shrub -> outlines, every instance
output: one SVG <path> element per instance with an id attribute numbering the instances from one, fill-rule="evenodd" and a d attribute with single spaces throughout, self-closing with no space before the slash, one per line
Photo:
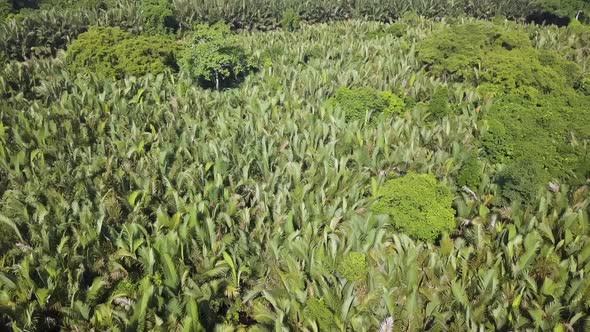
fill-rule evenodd
<path id="1" fill-rule="evenodd" d="M 250 70 L 245 52 L 242 47 L 238 46 L 237 40 L 230 32 L 229 26 L 218 23 L 212 26 L 204 25 L 197 25 L 195 30 L 189 39 L 188 45 L 183 52 L 179 60 L 180 64 L 180 68 L 188 73 L 195 79 L 206 86 L 215 86 L 218 90 L 222 87 L 238 82 Z"/>
<path id="2" fill-rule="evenodd" d="M 406 24 L 401 23 L 397 22 L 399 23 L 394 23 L 390 25 L 385 29 L 385 33 L 388 34 L 392 35 L 398 38 L 403 36 L 405 35 L 408 28 Z"/>
<path id="3" fill-rule="evenodd" d="M 149 74 L 158 74 L 163 72 L 169 68 L 176 69 L 176 62 L 174 56 L 179 49 L 173 40 L 167 37 L 159 36 L 139 36 L 134 38 L 126 39 L 113 47 L 114 52 L 118 58 L 118 62 L 117 66 L 124 75 L 132 75 L 139 76 Z"/>
<path id="4" fill-rule="evenodd" d="M 390 215 L 393 224 L 397 229 L 415 238 L 427 241 L 432 241 L 436 239 L 444 232 L 451 233 L 455 227 L 454 211 L 451 207 L 453 198 L 449 189 L 445 186 L 438 183 L 433 175 L 409 173 L 405 176 L 390 180 L 378 190 L 372 209 L 375 213 Z"/>
<path id="5" fill-rule="evenodd" d="M 435 91 L 431 100 L 428 106 L 428 111 L 431 115 L 435 119 L 439 120 L 450 114 L 450 110 L 448 99 L 449 101 L 449 95 L 447 87 L 438 87 Z"/>
<path id="6" fill-rule="evenodd" d="M 173 12 L 172 5 L 169 0 L 142 0 L 140 6 L 141 11 L 146 23 L 147 30 L 158 32 L 171 32 L 176 30 L 178 26 L 178 22 L 176 20 Z"/>
<path id="7" fill-rule="evenodd" d="M 484 155 L 492 162 L 505 164 L 508 168 L 500 178 L 499 183 L 508 186 L 506 198 L 529 202 L 538 188 L 525 188 L 533 185 L 544 186 L 549 179 L 556 178 L 571 184 L 581 184 L 589 173 L 587 151 L 570 138 L 581 141 L 590 139 L 590 125 L 586 119 L 590 116 L 587 106 L 590 102 L 590 97 L 573 94 L 563 96 L 564 95 L 542 95 L 533 101 L 527 101 L 517 96 L 505 96 L 497 100 L 492 108 L 484 116 L 490 129 L 482 135 L 480 142 Z M 521 181 L 516 178 L 521 175 L 532 176 L 528 181 L 525 176 Z M 535 177 L 544 181 L 534 181 Z M 518 199 L 519 193 L 524 195 Z"/>
<path id="8" fill-rule="evenodd" d="M 533 203 L 540 188 L 547 185 L 549 179 L 547 174 L 541 167 L 537 160 L 529 158 L 521 158 L 516 161 L 508 164 L 506 168 L 501 171 L 498 176 L 498 182 L 501 187 L 501 194 L 506 202 L 518 201 L 527 204 Z"/>
<path id="9" fill-rule="evenodd" d="M 357 281 L 362 280 L 367 272 L 367 268 L 366 257 L 364 253 L 358 252 L 352 252 L 347 254 L 338 266 L 337 271 L 340 275 L 350 281 Z"/>
<path id="10" fill-rule="evenodd" d="M 488 127 L 486 132 L 481 137 L 479 143 L 483 150 L 484 156 L 493 163 L 500 163 L 507 159 L 509 159 L 512 154 L 512 144 L 509 137 L 507 135 L 505 126 L 502 122 L 492 117 L 490 117 L 487 122 Z"/>
<path id="11" fill-rule="evenodd" d="M 116 27 L 91 27 L 88 31 L 79 35 L 77 39 L 73 41 L 67 50 L 68 58 L 68 67 L 72 72 L 77 73 L 83 72 L 95 74 L 102 77 L 120 77 L 122 73 L 117 72 L 117 66 L 118 60 L 113 49 L 116 45 L 126 39 L 133 38 L 130 34 Z"/>
<path id="12" fill-rule="evenodd" d="M 166 68 L 175 66 L 174 53 L 177 48 L 172 40 L 166 37 L 158 36 L 141 36 L 135 37 L 119 28 L 107 27 L 93 27 L 73 41 L 68 50 L 68 69 L 75 73 L 93 73 L 101 77 L 113 77 L 118 79 L 128 75 L 136 75 L 155 74 L 163 72 Z"/>
<path id="13" fill-rule="evenodd" d="M 419 57 L 436 74 L 473 84 L 481 95 L 495 98 L 494 106 L 483 115 L 489 129 L 479 138 L 483 154 L 490 162 L 505 164 L 506 172 L 497 179 L 505 185 L 505 198 L 530 202 L 539 187 L 530 187 L 544 183 L 535 179 L 557 178 L 572 184 L 581 182 L 588 174 L 587 153 L 581 142 L 588 139 L 590 127 L 587 123 L 589 99 L 576 93 L 575 87 L 584 94 L 584 80 L 580 66 L 553 51 L 533 48 L 527 34 L 488 23 L 473 23 L 468 25 L 452 26 L 424 40 L 418 47 Z M 526 165 L 530 178 L 516 179 L 516 174 L 525 175 L 523 159 L 531 164 Z M 432 110 L 433 114 L 445 114 Z M 460 181 L 469 181 L 467 177 Z"/>
<path id="14" fill-rule="evenodd" d="M 382 111 L 382 115 L 385 116 L 398 115 L 403 113 L 406 107 L 406 105 L 403 99 L 397 95 L 389 91 L 384 91 L 379 94 L 380 98 L 384 99 L 387 103 L 387 107 Z"/>
<path id="15" fill-rule="evenodd" d="M 300 28 L 300 19 L 299 15 L 295 10 L 291 9 L 286 9 L 282 14 L 280 24 L 282 28 L 289 31 L 293 31 L 296 30 Z"/>
<path id="16" fill-rule="evenodd" d="M 481 51 L 486 44 L 494 36 L 496 28 L 491 24 L 487 23 L 471 23 L 447 28 L 425 39 L 419 44 L 417 49 L 420 59 L 428 66 L 428 70 L 435 75 L 447 75 L 455 77 L 458 79 L 472 78 L 472 67 L 476 66 L 482 56 Z"/>
<path id="17" fill-rule="evenodd" d="M 325 331 L 329 330 L 335 326 L 335 320 L 332 313 L 325 303 L 323 299 L 311 298 L 307 302 L 304 310 L 304 314 L 312 319 L 318 323 L 320 331 Z"/>
<path id="18" fill-rule="evenodd" d="M 398 23 L 393 23 L 389 25 L 383 26 L 379 26 L 379 28 L 374 31 L 370 31 L 367 33 L 367 37 L 372 39 L 384 37 L 388 35 L 392 35 L 397 38 L 399 38 L 405 35 L 407 30 L 407 25 L 402 23 L 396 22 Z"/>
<path id="19" fill-rule="evenodd" d="M 457 178 L 457 182 L 459 186 L 465 186 L 469 188 L 478 188 L 482 178 L 482 173 L 481 166 L 476 154 L 471 154 L 464 163 L 460 170 Z"/>
<path id="20" fill-rule="evenodd" d="M 446 28 L 422 41 L 417 48 L 419 57 L 432 74 L 453 78 L 461 81 L 465 80 L 475 82 L 474 70 L 489 54 L 498 49 L 511 50 L 524 48 L 529 49 L 532 45 L 529 39 L 525 34 L 498 26 L 488 22 L 477 22 L 457 25 Z"/>
<path id="21" fill-rule="evenodd" d="M 395 113 L 399 114 L 405 109 L 405 103 L 401 98 L 389 91 L 381 92 L 371 88 L 356 88 L 340 87 L 337 91 L 334 97 L 331 98 L 329 102 L 332 107 L 341 107 L 345 114 L 347 120 L 356 121 L 364 121 L 367 112 L 371 112 L 372 118 L 376 115 L 387 116 Z"/>
<path id="22" fill-rule="evenodd" d="M 526 96 L 535 97 L 540 93 L 549 93 L 562 90 L 568 84 L 563 72 L 559 72 L 562 64 L 553 63 L 554 67 L 549 67 L 550 63 L 542 64 L 539 59 L 539 52 L 531 49 L 522 49 L 509 51 L 505 49 L 498 49 L 489 53 L 482 61 L 482 65 L 483 69 L 481 77 L 482 81 L 490 83 L 502 88 L 503 92 L 518 93 Z"/>

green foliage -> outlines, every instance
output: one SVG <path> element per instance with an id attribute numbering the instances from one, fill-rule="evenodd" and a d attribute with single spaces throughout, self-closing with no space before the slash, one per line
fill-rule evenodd
<path id="1" fill-rule="evenodd" d="M 476 154 L 471 154 L 466 160 L 462 166 L 458 174 L 457 179 L 457 183 L 461 186 L 465 186 L 474 190 L 478 188 L 482 178 L 482 168 Z"/>
<path id="2" fill-rule="evenodd" d="M 87 9 L 97 9 L 106 10 L 115 7 L 116 3 L 116 0 L 42 0 L 39 4 L 39 8 L 44 10 L 57 9 Z"/>
<path id="3" fill-rule="evenodd" d="M 427 65 L 429 71 L 434 74 L 452 78 L 459 81 L 465 81 L 473 83 L 480 83 L 481 78 L 475 76 L 474 68 L 482 68 L 489 75 L 500 75 L 495 81 L 492 77 L 484 77 L 482 81 L 495 83 L 502 82 L 502 75 L 506 75 L 502 66 L 513 66 L 505 70 L 516 68 L 519 79 L 525 79 L 531 74 L 543 76 L 544 72 L 539 74 L 534 71 L 542 68 L 537 61 L 527 65 L 525 60 L 532 57 L 533 59 L 537 56 L 527 35 L 519 31 L 505 28 L 489 22 L 475 22 L 447 27 L 433 34 L 421 42 L 418 47 L 418 53 L 422 62 Z M 517 67 L 526 63 L 524 68 Z"/>
<path id="4" fill-rule="evenodd" d="M 220 22 L 212 26 L 203 25 L 201 24 L 196 26 L 194 31 L 189 38 L 188 44 L 182 53 L 179 60 L 180 68 L 191 75 L 194 79 L 205 85 L 214 85 L 218 90 L 222 87 L 235 83 L 245 76 L 250 69 L 246 55 L 242 47 L 238 45 L 236 37 L 231 34 L 228 26 Z"/>
<path id="5" fill-rule="evenodd" d="M 198 0 L 179 0 L 174 2 L 179 19 L 184 26 L 189 27 L 198 22 L 206 22 L 211 24 L 221 20 L 235 27 L 251 29 L 267 30 L 278 23 L 286 10 L 293 9 L 300 15 L 302 21 L 313 23 L 348 20 L 354 19 L 381 22 L 393 22 L 409 13 L 417 17 L 445 17 L 459 15 L 490 18 L 499 15 L 511 18 L 515 17 L 524 18 L 530 13 L 534 4 L 533 0 L 490 0 L 464 1 L 442 0 L 407 1 L 403 0 L 374 0 L 370 2 L 360 1 L 327 0 L 317 1 L 282 0 L 251 0 L 246 7 L 242 0 L 220 0 L 216 1 Z"/>
<path id="6" fill-rule="evenodd" d="M 539 93 L 549 93 L 563 91 L 576 84 L 580 76 L 580 68 L 574 63 L 565 59 L 552 51 L 534 49 L 528 36 L 520 31 L 508 29 L 488 22 L 482 22 L 457 25 L 446 28 L 422 41 L 418 47 L 418 52 L 422 62 L 426 64 L 431 73 L 451 78 L 458 81 L 464 81 L 476 85 L 483 84 L 493 86 L 495 91 L 502 93 L 522 94 L 534 99 Z M 476 70 L 482 71 L 479 75 L 475 74 Z"/>
<path id="7" fill-rule="evenodd" d="M 428 111 L 433 118 L 439 120 L 446 116 L 450 115 L 451 111 L 449 104 L 449 93 L 447 87 L 440 87 L 435 90 L 431 100 L 428 105 Z"/>
<path id="8" fill-rule="evenodd" d="M 144 18 L 145 18 L 147 30 L 153 32 L 172 32 L 177 28 L 178 24 L 175 19 L 171 2 L 168 0 L 141 0 L 140 5 L 140 9 Z"/>
<path id="9" fill-rule="evenodd" d="M 590 138 L 590 127 L 585 119 L 590 115 L 586 106 L 590 102 L 589 97 L 544 95 L 528 103 L 517 96 L 507 96 L 499 100 L 485 116 L 488 120 L 489 129 L 482 137 L 481 143 L 484 153 L 490 161 L 507 165 L 506 170 L 499 177 L 499 182 L 503 188 L 503 195 L 507 198 L 532 203 L 539 188 L 544 188 L 549 180 L 556 179 L 573 184 L 583 183 L 589 174 L 587 166 L 589 160 L 587 150 L 571 138 L 584 141 Z"/>
<path id="10" fill-rule="evenodd" d="M 0 254 L 0 258 L 11 249 L 14 248 L 19 239 L 17 232 L 18 228 L 15 229 L 16 225 L 4 216 L 0 215 L 0 251 L 2 254 Z"/>
<path id="11" fill-rule="evenodd" d="M 397 95 L 392 92 L 388 91 L 382 91 L 378 96 L 387 102 L 387 107 L 381 112 L 383 117 L 389 117 L 399 115 L 405 111 L 406 105 L 403 99 Z"/>
<path id="12" fill-rule="evenodd" d="M 12 13 L 13 9 L 11 0 L 0 0 L 0 23 L 10 14 Z"/>
<path id="13" fill-rule="evenodd" d="M 71 43 L 68 48 L 68 67 L 71 72 L 78 73 L 92 73 L 104 77 L 121 77 L 122 73 L 118 71 L 118 58 L 114 51 L 115 46 L 125 40 L 132 38 L 132 35 L 116 27 L 91 27 L 88 31 L 79 35 L 78 38 Z"/>
<path id="14" fill-rule="evenodd" d="M 572 77 L 575 79 L 576 68 L 569 67 L 561 61 L 557 63 L 556 59 L 547 52 L 539 52 L 529 49 L 520 49 L 511 51 L 504 49 L 499 49 L 489 53 L 482 62 L 483 71 L 480 78 L 481 80 L 494 85 L 506 93 L 508 92 L 536 98 L 541 93 L 548 93 L 564 91 Z M 565 69 L 570 69 L 569 74 Z"/>
<path id="15" fill-rule="evenodd" d="M 52 56 L 56 55 L 58 49 L 62 49 L 73 39 L 79 34 L 83 32 L 87 29 L 89 22 L 97 19 L 93 13 L 89 12 L 77 12 L 67 9 L 65 10 L 54 10 L 50 11 L 32 10 L 28 14 L 20 13 L 6 20 L 4 24 L 0 26 L 0 53 L 7 59 L 21 61 L 31 57 L 37 57 Z"/>
<path id="16" fill-rule="evenodd" d="M 436 240 L 444 232 L 450 233 L 455 229 L 454 211 L 451 207 L 453 197 L 447 187 L 438 183 L 433 175 L 409 173 L 405 176 L 387 181 L 379 190 L 376 196 L 376 201 L 371 209 L 376 213 L 389 215 L 397 229 L 417 239 L 428 241 Z"/>
<path id="17" fill-rule="evenodd" d="M 372 119 L 383 117 L 388 117 L 401 114 L 405 108 L 405 103 L 400 97 L 388 91 L 380 92 L 371 88 L 350 88 L 343 86 L 336 91 L 335 96 L 330 99 L 329 104 L 333 107 L 340 107 L 346 115 L 347 120 L 354 121 L 364 121 L 369 111 Z"/>
<path id="18" fill-rule="evenodd" d="M 363 279 L 367 272 L 368 268 L 365 254 L 361 252 L 349 252 L 338 265 L 337 272 L 343 277 L 350 281 L 358 281 Z"/>
<path id="19" fill-rule="evenodd" d="M 547 173 L 541 167 L 538 161 L 532 158 L 521 158 L 516 161 L 511 163 L 498 174 L 498 181 L 502 187 L 502 197 L 508 202 L 521 202 L 527 204 L 531 204 L 537 196 L 537 193 L 541 187 L 546 186 L 549 180 Z"/>
<path id="20" fill-rule="evenodd" d="M 325 303 L 324 299 L 311 298 L 308 299 L 305 307 L 304 314 L 310 318 L 318 324 L 319 330 L 324 331 L 328 331 L 335 327 L 335 322 L 334 315 Z"/>
<path id="21" fill-rule="evenodd" d="M 65 55 L 5 62 L 0 70 L 0 215 L 5 247 L 0 253 L 0 326 L 17 331 L 117 331 L 314 330 L 377 331 L 395 320 L 393 329 L 403 331 L 546 331 L 564 325 L 566 330 L 582 331 L 589 318 L 590 280 L 587 276 L 590 261 L 589 190 L 583 170 L 588 170 L 588 104 L 573 76 L 561 90 L 529 100 L 495 85 L 496 99 L 481 101 L 472 82 L 446 82 L 463 109 L 437 123 L 427 121 L 427 102 L 441 82 L 425 73 L 414 51 L 417 43 L 449 22 L 416 16 L 401 20 L 407 27 L 406 38 L 367 38 L 369 32 L 387 28 L 387 24 L 354 20 L 301 27 L 298 31 L 244 32 L 235 36 L 255 62 L 269 64 L 231 91 L 214 91 L 194 87 L 192 78 L 172 72 L 113 80 L 92 75 L 80 77 L 69 72 Z M 389 176 L 414 170 L 458 183 L 455 173 L 494 122 L 502 129 L 508 152 L 498 152 L 503 165 L 486 165 L 484 179 L 472 194 L 458 191 L 452 201 L 460 227 L 433 244 L 397 232 L 396 218 L 371 213 L 371 192 L 378 196 Z M 402 115 L 372 127 L 337 117 L 326 106 L 327 95 L 342 85 L 403 90 L 404 101 L 416 105 Z M 536 49 L 551 49 L 584 66 L 588 55 L 581 41 L 565 29 L 513 24 L 534 37 Z M 230 17 L 229 21 L 276 23 L 276 16 L 258 17 L 284 9 L 282 0 L 269 10 L 252 5 L 257 11 L 235 16 L 233 1 L 175 0 L 176 10 L 188 3 L 199 10 L 198 18 Z M 26 40 L 37 34 L 3 30 L 0 40 L 14 42 L 11 50 L 42 44 L 52 29 L 57 38 L 71 36 L 68 24 L 80 16 L 66 16 L 51 23 L 58 13 L 32 10 L 47 16 L 47 27 L 38 27 L 39 42 Z M 121 1 L 119 9 L 81 18 L 87 23 L 143 28 L 136 5 Z M 486 180 L 502 178 L 516 183 L 513 197 L 527 196 L 521 188 L 539 192 L 528 205 L 494 206 L 493 198 L 511 193 Z M 558 169 L 568 178 L 578 169 L 575 182 L 552 181 L 549 191 L 527 185 L 525 180 Z M 348 282 L 338 271 L 363 271 L 356 253 L 344 269 L 345 253 L 353 251 L 366 253 L 366 271 L 359 282 Z M 415 223 L 433 203 L 445 202 L 445 212 L 451 205 L 448 192 L 429 199 L 418 209 L 406 209 Z M 332 11 L 330 0 L 317 3 L 316 17 L 330 19 L 349 9 Z M 414 183 L 394 192 L 417 199 L 430 194 Z M 374 5 L 353 15 L 379 19 L 381 9 Z M 314 60 L 300 61 L 315 47 L 318 51 Z M 13 30 L 31 26 L 8 20 Z M 558 147 L 561 166 L 550 157 Z M 440 11 L 440 2 L 423 4 Z M 536 148 L 527 136 L 541 139 Z M 217 13 L 213 8 L 224 7 L 229 13 Z M 540 64 L 553 61 L 538 55 Z"/>
<path id="22" fill-rule="evenodd" d="M 283 12 L 280 23 L 282 28 L 288 31 L 292 31 L 296 30 L 300 28 L 300 19 L 299 15 L 295 10 L 291 9 L 287 9 L 287 10 Z"/>
<path id="23" fill-rule="evenodd" d="M 508 174 L 502 177 L 516 178 L 516 174 L 526 174 L 532 177 L 530 181 L 525 178 L 521 181 L 511 181 L 509 197 L 514 198 L 518 192 L 525 193 L 524 200 L 530 202 L 540 187 L 544 187 L 549 179 L 555 178 L 574 184 L 583 183 L 588 175 L 588 151 L 570 138 L 575 136 L 576 140 L 584 141 L 590 139 L 590 126 L 586 120 L 590 115 L 587 106 L 590 100 L 587 96 L 564 96 L 544 95 L 533 101 L 528 102 L 517 96 L 507 96 L 497 101 L 485 116 L 488 121 L 489 130 L 482 136 L 481 142 L 485 156 L 493 163 L 516 164 L 508 167 Z M 520 191 L 515 188 L 520 182 L 523 186 Z M 537 188 L 531 188 L 532 184 L 537 184 Z"/>
<path id="24" fill-rule="evenodd" d="M 586 74 L 581 80 L 580 87 L 581 92 L 585 94 L 586 95 L 590 96 L 590 74 Z"/>
<path id="25" fill-rule="evenodd" d="M 482 55 L 482 49 L 486 46 L 490 44 L 497 35 L 498 29 L 492 23 L 482 23 L 478 22 L 452 26 L 439 31 L 428 37 L 419 44 L 417 50 L 421 60 L 428 66 L 428 71 L 435 75 L 440 75 L 451 76 L 459 80 L 472 79 L 473 72 L 472 67 L 476 66 L 481 59 Z"/>
<path id="26" fill-rule="evenodd" d="M 561 16 L 573 18 L 580 13 L 585 13 L 586 15 L 590 15 L 590 1 L 586 0 L 539 0 L 538 2 L 540 9 Z"/>
<path id="27" fill-rule="evenodd" d="M 168 68 L 175 66 L 174 54 L 178 49 L 173 40 L 162 36 L 134 36 L 118 28 L 106 27 L 92 27 L 89 31 L 80 35 L 68 48 L 68 69 L 74 73 L 92 73 L 102 77 L 107 77 L 121 78 L 129 75 L 142 76 L 140 75 L 162 73 Z"/>
<path id="28" fill-rule="evenodd" d="M 399 38 L 405 35 L 408 28 L 405 23 L 396 22 L 389 25 L 384 26 L 380 26 L 378 30 L 370 31 L 367 35 L 368 38 L 379 38 L 390 35 Z"/>
<path id="29" fill-rule="evenodd" d="M 590 130 L 587 124 L 589 99 L 577 94 L 575 89 L 584 92 L 582 70 L 578 65 L 554 51 L 533 48 L 527 35 L 523 32 L 489 23 L 470 23 L 448 27 L 422 41 L 418 48 L 421 59 L 433 73 L 464 83 L 476 86 L 479 93 L 487 98 L 495 96 L 494 106 L 483 115 L 488 125 L 488 131 L 479 139 L 484 155 L 490 162 L 511 165 L 502 177 L 509 180 L 499 182 L 507 184 L 505 197 L 517 199 L 518 193 L 525 195 L 520 199 L 531 203 L 538 189 L 545 185 L 544 180 L 554 178 L 574 184 L 582 183 L 587 174 L 587 150 L 576 140 L 586 141 Z M 513 174 L 526 174 L 521 170 L 525 156 L 535 180 L 516 181 Z M 570 137 L 577 137 L 573 142 Z"/>
<path id="30" fill-rule="evenodd" d="M 163 36 L 141 36 L 125 39 L 112 48 L 114 53 L 118 59 L 116 67 L 126 76 L 130 75 L 139 76 L 149 74 L 157 74 L 162 73 L 168 69 L 176 69 L 176 64 L 175 55 L 180 49 L 173 39 Z"/>

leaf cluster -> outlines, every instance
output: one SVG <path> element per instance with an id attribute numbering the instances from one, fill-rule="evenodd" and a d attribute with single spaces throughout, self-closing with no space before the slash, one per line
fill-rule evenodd
<path id="1" fill-rule="evenodd" d="M 450 233 L 455 229 L 454 211 L 451 207 L 453 198 L 449 189 L 445 186 L 437 183 L 434 175 L 409 173 L 405 176 L 387 181 L 379 190 L 376 195 L 376 201 L 372 206 L 372 210 L 376 213 L 389 215 L 393 223 L 398 230 L 414 238 L 427 241 L 434 241 L 444 232 Z"/>
<path id="2" fill-rule="evenodd" d="M 162 73 L 168 68 L 172 68 L 176 65 L 174 56 L 179 48 L 173 40 L 164 36 L 134 36 L 118 28 L 108 27 L 92 27 L 86 32 L 81 34 L 68 48 L 67 55 L 68 69 L 74 73 L 92 73 L 102 77 L 119 79 L 125 76 L 137 76 Z"/>
<path id="3" fill-rule="evenodd" d="M 388 118 L 403 113 L 405 109 L 405 103 L 402 98 L 388 91 L 384 91 L 380 92 L 372 88 L 350 88 L 343 86 L 338 89 L 333 97 L 328 101 L 331 108 L 339 107 L 345 114 L 347 120 L 363 122 L 369 113 L 371 119 Z"/>
<path id="4" fill-rule="evenodd" d="M 211 26 L 201 24 L 196 26 L 193 33 L 189 37 L 186 45 L 180 56 L 179 61 L 180 68 L 200 83 L 206 86 L 213 86 L 219 89 L 239 82 L 250 70 L 250 66 L 244 49 L 238 45 L 236 37 L 232 35 L 228 26 L 220 22 Z"/>

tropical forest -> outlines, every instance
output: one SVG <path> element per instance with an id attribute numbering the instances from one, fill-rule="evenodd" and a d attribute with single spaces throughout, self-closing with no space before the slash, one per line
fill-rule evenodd
<path id="1" fill-rule="evenodd" d="M 103 331 L 327 332 L 518 331 L 590 332 L 590 0 L 0 0 L 0 332 Z"/>

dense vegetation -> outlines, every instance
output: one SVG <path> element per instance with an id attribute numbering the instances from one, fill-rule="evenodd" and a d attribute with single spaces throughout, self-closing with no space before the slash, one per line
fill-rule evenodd
<path id="1" fill-rule="evenodd" d="M 268 331 L 272 330 L 335 331 L 590 331 L 590 32 L 587 1 L 517 0 L 433 1 L 255 0 L 244 6 L 242 0 L 157 0 L 127 1 L 13 0 L 1 2 L 0 74 L 0 331 L 106 330 L 124 331 Z M 525 23 L 533 19 L 568 21 L 561 26 Z"/>

